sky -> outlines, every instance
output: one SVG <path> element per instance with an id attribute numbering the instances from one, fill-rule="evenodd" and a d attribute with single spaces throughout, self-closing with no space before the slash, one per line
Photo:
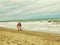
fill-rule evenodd
<path id="1" fill-rule="evenodd" d="M 60 18 L 60 0 L 0 0 L 0 21 L 11 20 L 20 20 L 33 19 L 38 19 L 51 18 Z"/>

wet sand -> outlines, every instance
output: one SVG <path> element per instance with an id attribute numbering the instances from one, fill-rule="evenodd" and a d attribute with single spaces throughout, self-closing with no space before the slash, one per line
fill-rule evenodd
<path id="1" fill-rule="evenodd" d="M 54 34 L 43 32 L 28 31 L 22 30 L 23 31 L 18 31 L 15 29 L 4 28 L 0 27 L 0 45 L 60 45 L 60 34 Z"/>

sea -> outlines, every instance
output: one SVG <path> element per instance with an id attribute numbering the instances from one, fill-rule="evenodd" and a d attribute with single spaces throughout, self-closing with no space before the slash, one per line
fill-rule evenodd
<path id="1" fill-rule="evenodd" d="M 47 32 L 56 33 L 60 34 L 60 24 L 59 24 L 55 22 L 42 21 L 27 21 L 23 22 L 24 21 L 20 22 L 22 26 L 21 25 L 22 30 L 29 30 L 34 31 Z M 17 29 L 17 26 L 16 28 L 17 23 L 20 23 L 18 22 L 0 22 L 0 27 L 4 27 L 8 28 Z"/>

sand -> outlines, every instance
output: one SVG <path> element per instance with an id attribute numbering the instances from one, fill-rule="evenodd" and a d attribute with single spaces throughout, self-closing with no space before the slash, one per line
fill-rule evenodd
<path id="1" fill-rule="evenodd" d="M 34 31 L 23 31 L 25 30 L 21 31 L 18 31 L 15 29 L 4 28 L 0 28 L 0 45 L 60 45 L 60 34 L 54 34 L 43 32 L 34 32 L 36 31 L 32 32 Z"/>

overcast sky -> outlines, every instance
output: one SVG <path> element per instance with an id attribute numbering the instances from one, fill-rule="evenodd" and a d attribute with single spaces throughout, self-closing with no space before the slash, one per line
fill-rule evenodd
<path id="1" fill-rule="evenodd" d="M 31 19 L 37 19 L 50 18 L 60 18 L 60 0 L 0 0 L 0 21 L 5 20 L 18 20 Z"/>

